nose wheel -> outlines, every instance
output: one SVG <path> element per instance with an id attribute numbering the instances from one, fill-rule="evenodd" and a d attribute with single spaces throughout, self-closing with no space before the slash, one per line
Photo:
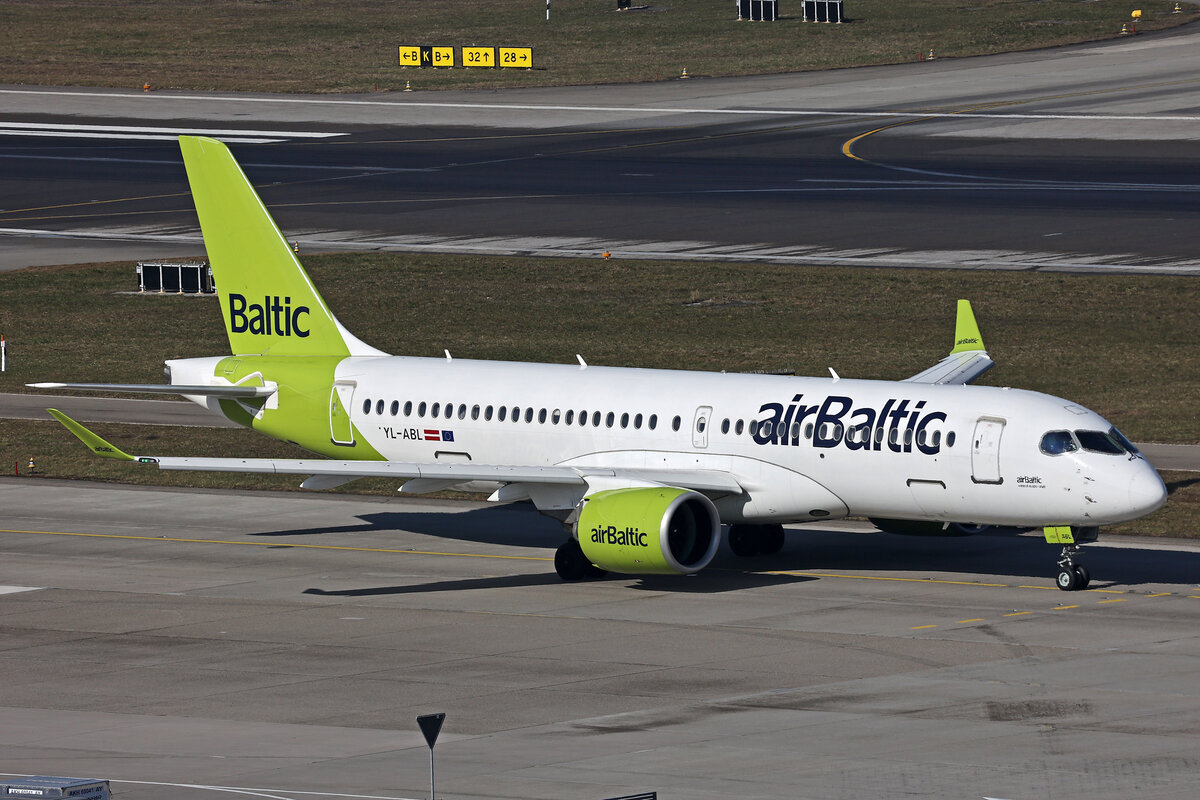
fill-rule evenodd
<path id="1" fill-rule="evenodd" d="M 1061 591 L 1081 591 L 1087 589 L 1090 583 L 1090 574 L 1084 565 L 1075 562 L 1081 553 L 1081 548 L 1077 545 L 1065 545 L 1060 555 L 1056 584 Z"/>

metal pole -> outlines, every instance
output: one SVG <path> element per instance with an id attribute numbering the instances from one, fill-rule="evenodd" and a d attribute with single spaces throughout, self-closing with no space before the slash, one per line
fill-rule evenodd
<path id="1" fill-rule="evenodd" d="M 430 800 L 435 800 L 435 784 L 434 761 L 434 752 L 432 746 L 430 749 L 430 782 L 431 786 L 430 795 Z"/>
<path id="2" fill-rule="evenodd" d="M 549 22 L 550 18 L 550 0 L 546 0 L 546 21 Z"/>

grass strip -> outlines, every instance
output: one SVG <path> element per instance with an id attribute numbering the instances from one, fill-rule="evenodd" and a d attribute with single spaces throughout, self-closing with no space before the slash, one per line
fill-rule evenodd
<path id="1" fill-rule="evenodd" d="M 615 0 L 554 0 L 549 23 L 542 3 L 529 0 L 472 0 L 468 3 L 421 0 L 340 0 L 334 3 L 279 0 L 0 0 L 0 15 L 6 35 L 0 54 L 0 83 L 155 88 L 284 92 L 365 92 L 403 89 L 408 80 L 418 89 L 465 89 L 675 80 L 685 67 L 693 77 L 759 74 L 911 62 L 928 56 L 957 57 L 1039 48 L 1116 37 L 1135 7 L 1143 11 L 1137 29 L 1144 32 L 1180 25 L 1197 18 L 1195 1 L 1184 3 L 1187 13 L 1173 14 L 1175 3 L 1163 0 L 1130 3 L 1123 0 L 847 0 L 848 24 L 803 23 L 800 0 L 780 0 L 781 19 L 775 22 L 738 22 L 732 0 L 687 0 L 634 2 L 642 9 L 618 13 Z M 535 69 L 400 69 L 397 50 L 398 45 L 532 46 Z"/>

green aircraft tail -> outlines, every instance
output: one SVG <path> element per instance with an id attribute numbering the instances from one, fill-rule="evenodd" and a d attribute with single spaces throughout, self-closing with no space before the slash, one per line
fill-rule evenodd
<path id="1" fill-rule="evenodd" d="M 180 136 L 180 145 L 216 286 L 233 355 L 310 356 L 374 355 L 380 353 L 351 336 L 338 322 L 324 302 L 265 206 L 225 145 L 208 137 Z"/>

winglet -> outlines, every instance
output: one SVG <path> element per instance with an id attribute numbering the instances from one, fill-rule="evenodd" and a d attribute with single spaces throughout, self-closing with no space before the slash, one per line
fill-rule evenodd
<path id="1" fill-rule="evenodd" d="M 71 418 L 56 409 L 46 409 L 50 414 L 97 455 L 106 458 L 127 461 L 134 461 L 138 460 L 116 447 Z"/>
<path id="2" fill-rule="evenodd" d="M 950 354 L 955 354 L 963 352 L 982 351 L 986 350 L 970 302 L 964 299 L 959 299 L 957 305 L 957 313 L 955 335 L 955 345 Z"/>

